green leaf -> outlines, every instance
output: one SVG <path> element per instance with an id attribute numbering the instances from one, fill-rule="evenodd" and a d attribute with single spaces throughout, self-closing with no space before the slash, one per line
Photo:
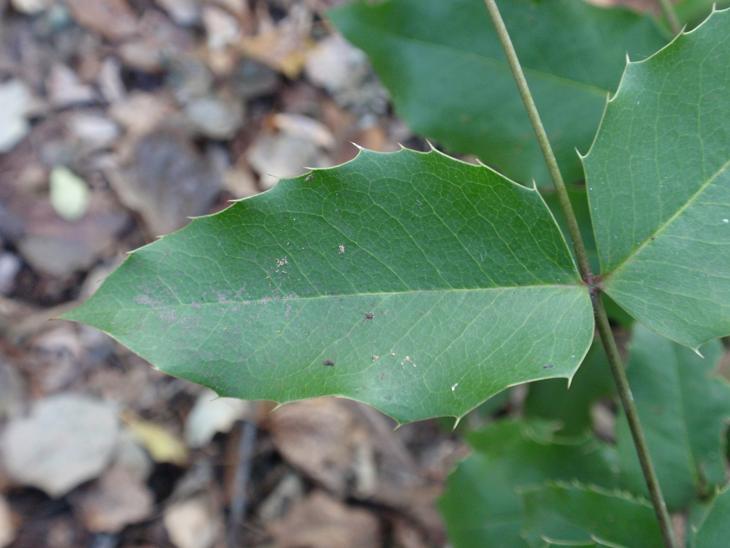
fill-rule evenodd
<path id="1" fill-rule="evenodd" d="M 679 0 L 676 4 L 675 8 L 681 21 L 685 22 L 691 25 L 707 17 L 711 12 L 714 6 L 720 8 L 724 8 L 730 5 L 730 0 Z"/>
<path id="2" fill-rule="evenodd" d="M 334 23 L 351 42 L 367 52 L 379 77 L 390 91 L 397 113 L 418 133 L 443 143 L 451 152 L 472 153 L 519 181 L 537 180 L 541 185 L 549 182 L 544 162 L 483 0 L 388 0 L 378 3 L 361 0 L 329 12 Z M 634 56 L 648 55 L 667 42 L 652 19 L 623 9 L 598 8 L 580 0 L 510 0 L 499 3 L 567 181 L 583 179 L 575 147 L 587 148 L 599 123 L 606 96 L 617 86 L 627 50 Z"/>
<path id="3" fill-rule="evenodd" d="M 283 401 L 337 394 L 369 403 L 400 421 L 462 415 L 508 386 L 537 379 L 572 376 L 589 348 L 593 331 L 591 304 L 563 238 L 538 192 L 513 183 L 486 167 L 467 164 L 434 152 L 424 154 L 406 150 L 388 155 L 365 151 L 350 163 L 281 182 L 269 192 L 237 203 L 220 214 L 197 219 L 184 229 L 133 253 L 86 304 L 65 316 L 101 328 L 165 372 L 205 385 L 226 396 Z"/>
<path id="4" fill-rule="evenodd" d="M 730 11 L 717 12 L 697 29 L 681 36 L 647 61 L 628 64 L 618 92 L 608 105 L 595 142 L 584 161 L 593 221 L 606 292 L 621 306 L 652 329 L 680 343 L 695 348 L 710 339 L 730 333 L 730 103 L 727 99 L 730 80 L 727 61 L 730 56 Z"/>
<path id="5" fill-rule="evenodd" d="M 672 510 L 684 509 L 698 496 L 705 495 L 726 482 L 725 445 L 726 424 L 730 416 L 730 385 L 713 372 L 722 354 L 722 345 L 717 340 L 702 347 L 704 359 L 686 348 L 671 342 L 638 325 L 632 340 L 627 373 L 651 455 L 668 507 Z M 626 475 L 626 487 L 636 492 L 647 492 L 626 420 L 622 417 L 617 424 L 617 439 L 622 468 Z"/>
<path id="6" fill-rule="evenodd" d="M 526 535 L 531 546 L 564 545 L 594 542 L 600 546 L 647 548 L 664 546 L 653 509 L 649 503 L 623 494 L 585 486 L 557 484 L 523 491 L 526 516 Z"/>
<path id="7" fill-rule="evenodd" d="M 700 522 L 691 532 L 691 537 L 690 546 L 693 548 L 726 548 L 730 537 L 730 489 L 725 489 L 716 496 L 704 513 Z"/>
<path id="8" fill-rule="evenodd" d="M 613 381 L 604 351 L 599 343 L 594 343 L 569 388 L 564 380 L 554 379 L 529 384 L 529 392 L 524 404 L 524 415 L 530 417 L 556 420 L 561 426 L 560 433 L 564 435 L 576 435 L 590 432 L 592 427 L 591 408 L 599 399 L 613 395 L 614 389 Z"/>
<path id="9" fill-rule="evenodd" d="M 446 522 L 450 540 L 456 548 L 509 547 L 526 546 L 521 537 L 523 521 L 523 507 L 518 490 L 527 486 L 540 485 L 549 480 L 579 480 L 610 487 L 616 484 L 612 450 L 590 438 L 556 438 L 547 424 L 539 422 L 499 421 L 485 430 L 470 434 L 467 439 L 475 452 L 460 464 L 448 479 L 446 491 L 439 501 L 439 507 Z"/>

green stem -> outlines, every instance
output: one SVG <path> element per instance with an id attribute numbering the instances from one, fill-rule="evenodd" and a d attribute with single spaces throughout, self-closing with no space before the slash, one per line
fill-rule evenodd
<path id="1" fill-rule="evenodd" d="M 671 0 L 659 0 L 660 5 L 665 17 L 667 20 L 673 33 L 678 34 L 681 30 L 681 24 L 674 6 Z"/>
<path id="2" fill-rule="evenodd" d="M 562 175 L 527 82 L 518 57 L 495 0 L 484 0 L 511 69 L 521 97 L 531 122 L 554 184 L 575 251 L 581 276 L 590 289 L 597 328 L 609 362 L 622 405 L 628 421 L 639 460 L 665 543 L 668 548 L 676 548 L 671 521 L 650 456 L 621 357 L 604 307 L 599 289 L 595 284 L 585 247 L 575 214 Z"/>
<path id="3" fill-rule="evenodd" d="M 669 548 L 676 548 L 671 521 L 651 459 L 649 451 L 634 401 L 633 396 L 603 302 L 600 293 L 593 296 L 594 312 L 597 329 L 607 356 L 623 408 L 625 412 L 641 467 L 660 526 L 665 545 Z"/>

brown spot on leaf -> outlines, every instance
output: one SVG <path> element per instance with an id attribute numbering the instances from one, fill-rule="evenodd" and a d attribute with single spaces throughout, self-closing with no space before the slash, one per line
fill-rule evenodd
<path id="1" fill-rule="evenodd" d="M 334 361 L 330 359 L 327 359 L 322 362 L 324 366 L 333 367 L 335 366 L 335 362 Z"/>

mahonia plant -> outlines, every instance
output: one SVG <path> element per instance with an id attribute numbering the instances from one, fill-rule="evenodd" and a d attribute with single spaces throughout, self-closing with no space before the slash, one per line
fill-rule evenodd
<path id="1" fill-rule="evenodd" d="M 387 153 L 361 150 L 353 161 L 290 179 L 133 252 L 88 301 L 64 316 L 101 329 L 163 371 L 208 387 L 221 395 L 284 402 L 325 395 L 345 397 L 371 404 L 400 423 L 440 416 L 461 417 L 507 387 L 544 379 L 575 379 L 574 390 L 543 382 L 527 397 L 524 419 L 503 421 L 468 437 L 474 453 L 455 470 L 440 504 L 455 546 L 672 546 L 653 489 L 646 490 L 630 433 L 631 409 L 618 417 L 615 446 L 591 435 L 589 405 L 612 393 L 600 349 L 590 350 L 590 368 L 575 375 L 594 341 L 595 303 L 607 296 L 639 323 L 632 340 L 628 375 L 669 511 L 687 513 L 687 545 L 702 547 L 724 546 L 730 530 L 724 431 L 730 412 L 730 388 L 712 373 L 722 350 L 717 338 L 730 334 L 730 11 L 716 11 L 695 29 L 671 38 L 654 20 L 624 9 L 597 8 L 580 0 L 509 0 L 500 6 L 567 183 L 586 182 L 569 190 L 585 211 L 583 231 L 598 275 L 585 280 L 551 209 L 548 173 L 500 43 L 481 0 L 362 0 L 331 12 L 332 20 L 352 42 L 365 50 L 392 96 L 397 112 L 417 131 L 455 152 L 476 154 L 484 163 L 470 164 L 436 150 Z"/>

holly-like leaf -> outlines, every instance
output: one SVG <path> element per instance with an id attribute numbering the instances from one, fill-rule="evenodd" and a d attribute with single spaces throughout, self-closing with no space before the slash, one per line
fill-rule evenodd
<path id="1" fill-rule="evenodd" d="M 350 41 L 367 52 L 379 77 L 390 91 L 398 114 L 418 133 L 443 143 L 451 152 L 472 153 L 517 181 L 537 180 L 540 185 L 549 183 L 545 165 L 483 0 L 386 0 L 379 3 L 359 0 L 329 13 L 334 23 Z M 623 9 L 598 8 L 582 0 L 508 0 L 499 5 L 514 42 L 566 179 L 582 179 L 582 170 L 574 149 L 588 147 L 600 120 L 606 96 L 615 89 L 621 75 L 627 50 L 636 57 L 649 55 L 667 42 L 651 18 Z"/>
<path id="2" fill-rule="evenodd" d="M 682 35 L 647 61 L 628 64 L 618 91 L 609 103 L 595 142 L 584 161 L 593 221 L 606 292 L 636 318 L 658 332 L 682 344 L 696 348 L 705 341 L 730 333 L 730 101 L 727 94 L 730 89 L 730 11 L 717 12 L 693 32 Z"/>
<path id="3" fill-rule="evenodd" d="M 529 392 L 524 404 L 524 416 L 558 421 L 561 427 L 559 432 L 564 435 L 575 435 L 584 434 L 591 431 L 592 425 L 591 407 L 600 399 L 612 395 L 614 391 L 614 384 L 604 350 L 599 343 L 594 343 L 579 370 L 568 387 L 564 380 L 556 379 L 536 382 L 529 385 Z"/>
<path id="4" fill-rule="evenodd" d="M 572 377 L 592 341 L 593 325 L 589 293 L 580 280 L 566 244 L 539 193 L 511 182 L 490 169 L 457 161 L 437 152 L 421 153 L 406 150 L 389 154 L 362 152 L 353 162 L 278 183 L 270 192 L 238 202 L 220 214 L 194 220 L 189 226 L 133 253 L 88 302 L 66 316 L 102 329 L 165 372 L 205 385 L 226 396 L 284 401 L 334 394 L 368 402 L 402 422 L 437 416 L 460 416 L 510 385 L 543 378 Z"/>
<path id="5" fill-rule="evenodd" d="M 613 454 L 610 448 L 590 438 L 556 438 L 548 424 L 540 422 L 499 421 L 485 430 L 469 434 L 468 440 L 473 449 L 473 454 L 459 464 L 448 480 L 446 490 L 439 502 L 439 507 L 446 522 L 450 540 L 456 548 L 509 547 L 526 546 L 521 534 L 523 526 L 524 511 L 519 491 L 528 486 L 541 485 L 550 480 L 579 480 L 609 487 L 615 485 L 617 477 L 612 464 Z"/>
<path id="6" fill-rule="evenodd" d="M 722 354 L 722 344 L 717 340 L 702 347 L 704 359 L 688 349 L 665 339 L 638 325 L 633 336 L 627 373 L 651 455 L 668 507 L 672 510 L 685 509 L 696 498 L 706 495 L 727 482 L 725 451 L 725 432 L 730 415 L 730 384 L 713 372 Z M 617 439 L 622 468 L 626 476 L 626 486 L 635 492 L 646 492 L 645 482 L 638 462 L 627 422 L 623 417 L 617 424 Z"/>
<path id="7" fill-rule="evenodd" d="M 724 8 L 730 5 L 730 0 L 679 0 L 675 6 L 676 11 L 680 20 L 692 26 L 697 22 L 705 18 L 713 9 L 713 7 Z"/>
<path id="8" fill-rule="evenodd" d="M 717 495 L 703 512 L 699 522 L 692 525 L 689 545 L 692 548 L 726 548 L 730 537 L 730 489 L 725 489 L 717 494 Z"/>
<path id="9" fill-rule="evenodd" d="M 523 494 L 526 516 L 525 523 L 526 537 L 531 546 L 568 545 L 585 545 L 592 542 L 599 546 L 638 548 L 663 547 L 662 537 L 652 506 L 646 501 L 623 494 L 587 486 L 559 484 L 525 490 Z"/>

